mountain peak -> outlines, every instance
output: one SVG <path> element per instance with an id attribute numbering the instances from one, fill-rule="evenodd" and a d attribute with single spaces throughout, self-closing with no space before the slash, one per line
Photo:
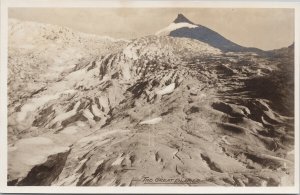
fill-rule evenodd
<path id="1" fill-rule="evenodd" d="M 176 20 L 175 18 L 174 23 L 186 23 L 195 24 L 192 22 L 188 19 L 182 14 L 180 14 L 182 13 L 178 14 Z"/>

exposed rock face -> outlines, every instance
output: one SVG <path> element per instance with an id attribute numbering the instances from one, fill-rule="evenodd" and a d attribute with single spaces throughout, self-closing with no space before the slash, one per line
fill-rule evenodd
<path id="1" fill-rule="evenodd" d="M 9 165 L 8 176 L 10 185 L 44 185 L 121 186 L 152 185 L 143 182 L 142 177 L 184 179 L 190 178 L 199 179 L 199 182 L 189 185 L 256 186 L 266 186 L 293 185 L 294 116 L 293 109 L 293 77 L 288 77 L 293 71 L 293 49 L 288 55 L 278 54 L 276 58 L 238 52 L 224 53 L 219 49 L 197 40 L 164 36 L 149 36 L 133 40 L 105 56 L 99 55 L 80 65 L 76 64 L 57 80 L 48 83 L 42 90 L 9 105 Z M 10 93 L 8 98 L 15 98 Z M 27 92 L 21 89 L 20 94 Z M 185 18 L 180 17 L 179 23 Z"/>
<path id="2" fill-rule="evenodd" d="M 59 175 L 63 169 L 69 153 L 71 148 L 59 146 L 50 139 L 43 137 L 35 137 L 33 138 L 28 138 L 19 140 L 13 147 L 9 147 L 9 162 L 8 166 L 9 172 L 8 181 L 8 185 L 19 185 L 23 186 L 34 185 L 50 185 Z"/>
<path id="3" fill-rule="evenodd" d="M 174 23 L 186 23 L 195 24 L 192 22 L 188 19 L 182 14 L 178 14 L 177 18 L 174 20 Z"/>

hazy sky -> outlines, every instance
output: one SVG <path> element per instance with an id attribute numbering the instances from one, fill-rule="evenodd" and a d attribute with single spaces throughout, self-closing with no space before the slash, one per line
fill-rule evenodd
<path id="1" fill-rule="evenodd" d="M 198 8 L 9 8 L 9 17 L 25 20 L 35 21 L 66 26 L 82 32 L 111 36 L 117 38 L 134 38 L 152 34 L 170 24 L 176 17 L 178 13 L 182 13 L 194 23 L 203 25 L 219 33 L 234 42 L 243 46 L 255 47 L 267 50 L 270 49 L 285 47 L 293 43 L 294 39 L 294 9 L 254 9 Z"/>

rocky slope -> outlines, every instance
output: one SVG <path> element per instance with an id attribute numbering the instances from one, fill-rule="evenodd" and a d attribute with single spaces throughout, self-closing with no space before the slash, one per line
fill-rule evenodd
<path id="1" fill-rule="evenodd" d="M 18 104 L 20 100 L 25 100 L 41 90 L 44 90 L 48 84 L 61 78 L 62 73 L 64 75 L 73 70 L 77 66 L 87 63 L 92 59 L 98 57 L 103 56 L 109 53 L 116 51 L 124 45 L 125 41 L 121 40 L 117 40 L 107 37 L 101 37 L 77 32 L 67 28 L 52 25 L 33 22 L 21 21 L 14 19 L 9 19 L 8 34 L 9 44 L 8 53 L 9 73 L 8 77 L 9 108 L 11 104 Z M 14 112 L 10 110 L 9 113 Z"/>
<path id="2" fill-rule="evenodd" d="M 65 66 L 59 78 L 47 83 L 29 97 L 21 98 L 17 103 L 11 100 L 9 118 L 8 185 L 60 185 L 104 186 L 167 185 L 278 186 L 293 185 L 294 156 L 293 152 L 294 142 L 293 84 L 293 77 L 290 77 L 293 71 L 293 48 L 286 52 L 277 52 L 276 57 L 259 56 L 248 52 L 235 52 L 227 53 L 206 43 L 195 39 L 166 36 L 149 36 L 136 39 L 129 42 L 104 56 L 93 53 L 94 57 L 84 63 L 70 63 L 71 68 Z M 13 60 L 18 60 L 19 56 L 12 55 Z M 25 88 L 19 93 L 27 93 Z M 9 98 L 14 99 L 13 95 L 9 93 Z M 9 84 L 10 90 L 16 90 Z M 10 62 L 9 68 L 14 67 Z"/>

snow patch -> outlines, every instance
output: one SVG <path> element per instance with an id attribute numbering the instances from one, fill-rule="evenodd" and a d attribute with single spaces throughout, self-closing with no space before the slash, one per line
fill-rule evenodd
<path id="1" fill-rule="evenodd" d="M 156 91 L 156 94 L 161 95 L 169 94 L 173 92 L 175 88 L 175 83 L 171 83 L 171 84 L 162 89 L 163 90 Z"/>
<path id="2" fill-rule="evenodd" d="M 117 166 L 121 165 L 124 160 L 125 157 L 122 157 L 123 154 L 119 156 L 111 165 L 113 166 Z"/>
<path id="3" fill-rule="evenodd" d="M 87 118 L 89 120 L 93 120 L 94 116 L 90 111 L 89 109 L 85 109 L 83 112 L 83 116 Z"/>
<path id="4" fill-rule="evenodd" d="M 62 134 L 71 135 L 77 133 L 77 129 L 79 129 L 75 126 L 70 126 L 66 128 L 62 131 L 61 132 Z"/>
<path id="5" fill-rule="evenodd" d="M 98 105 L 94 104 L 92 106 L 92 111 L 95 116 L 100 117 L 103 115 L 101 111 L 97 106 Z"/>
<path id="6" fill-rule="evenodd" d="M 100 96 L 99 98 L 98 96 L 99 104 L 104 108 L 105 112 L 109 112 L 110 108 L 109 110 L 109 99 L 105 96 Z"/>
<path id="7" fill-rule="evenodd" d="M 53 144 L 53 141 L 51 139 L 43 137 L 33 137 L 31 138 L 27 138 L 19 140 L 16 144 L 18 146 L 20 146 L 29 144 L 34 145 L 46 145 Z"/>
<path id="8" fill-rule="evenodd" d="M 33 165 L 31 166 L 35 165 L 40 164 L 44 162 L 46 162 L 47 158 L 47 156 L 41 155 L 38 155 L 34 156 L 34 158 L 28 158 L 24 159 L 23 163 L 27 165 Z"/>
<path id="9" fill-rule="evenodd" d="M 30 102 L 26 104 L 22 107 L 20 112 L 17 115 L 17 121 L 20 122 L 24 121 L 27 116 L 28 112 L 32 112 L 36 110 L 39 107 L 43 105 L 49 101 L 55 99 L 56 99 L 60 96 L 56 94 L 57 95 L 47 95 L 37 98 L 33 98 Z"/>
<path id="10" fill-rule="evenodd" d="M 159 123 L 161 120 L 162 122 L 162 118 L 160 117 L 156 117 L 158 118 L 148 119 L 150 120 L 145 120 L 139 123 L 139 124 L 143 125 L 141 124 L 147 124 L 151 125 Z"/>
<path id="11" fill-rule="evenodd" d="M 66 90 L 66 91 L 59 93 L 58 93 L 54 95 L 43 95 L 43 96 L 31 99 L 30 102 L 22 106 L 21 111 L 17 113 L 17 121 L 19 122 L 23 122 L 26 118 L 29 112 L 33 112 L 34 111 L 48 102 L 52 100 L 57 99 L 63 94 L 69 94 L 74 93 L 77 91 L 75 90 Z"/>
<path id="12" fill-rule="evenodd" d="M 66 113 L 63 113 L 57 116 L 53 119 L 52 124 L 54 124 L 59 121 L 62 121 L 69 118 L 73 116 L 77 113 L 77 110 L 80 105 L 80 101 L 78 101 L 75 105 L 73 109 L 73 110 L 70 111 Z"/>
<path id="13" fill-rule="evenodd" d="M 155 33 L 155 35 L 160 36 L 164 35 L 168 35 L 170 32 L 175 30 L 178 29 L 186 27 L 187 28 L 196 28 L 199 26 L 188 23 L 182 22 L 184 23 L 172 23 L 168 26 L 166 28 L 162 29 Z"/>
<path id="14" fill-rule="evenodd" d="M 8 165 L 8 169 L 15 171 L 10 175 L 14 178 L 24 178 L 35 165 L 39 165 L 46 162 L 49 156 L 56 154 L 69 152 L 70 147 L 60 146 L 55 143 L 50 139 L 45 137 L 33 137 L 29 138 L 22 139 L 16 142 L 16 145 L 14 150 L 9 151 L 9 157 L 10 157 Z"/>

